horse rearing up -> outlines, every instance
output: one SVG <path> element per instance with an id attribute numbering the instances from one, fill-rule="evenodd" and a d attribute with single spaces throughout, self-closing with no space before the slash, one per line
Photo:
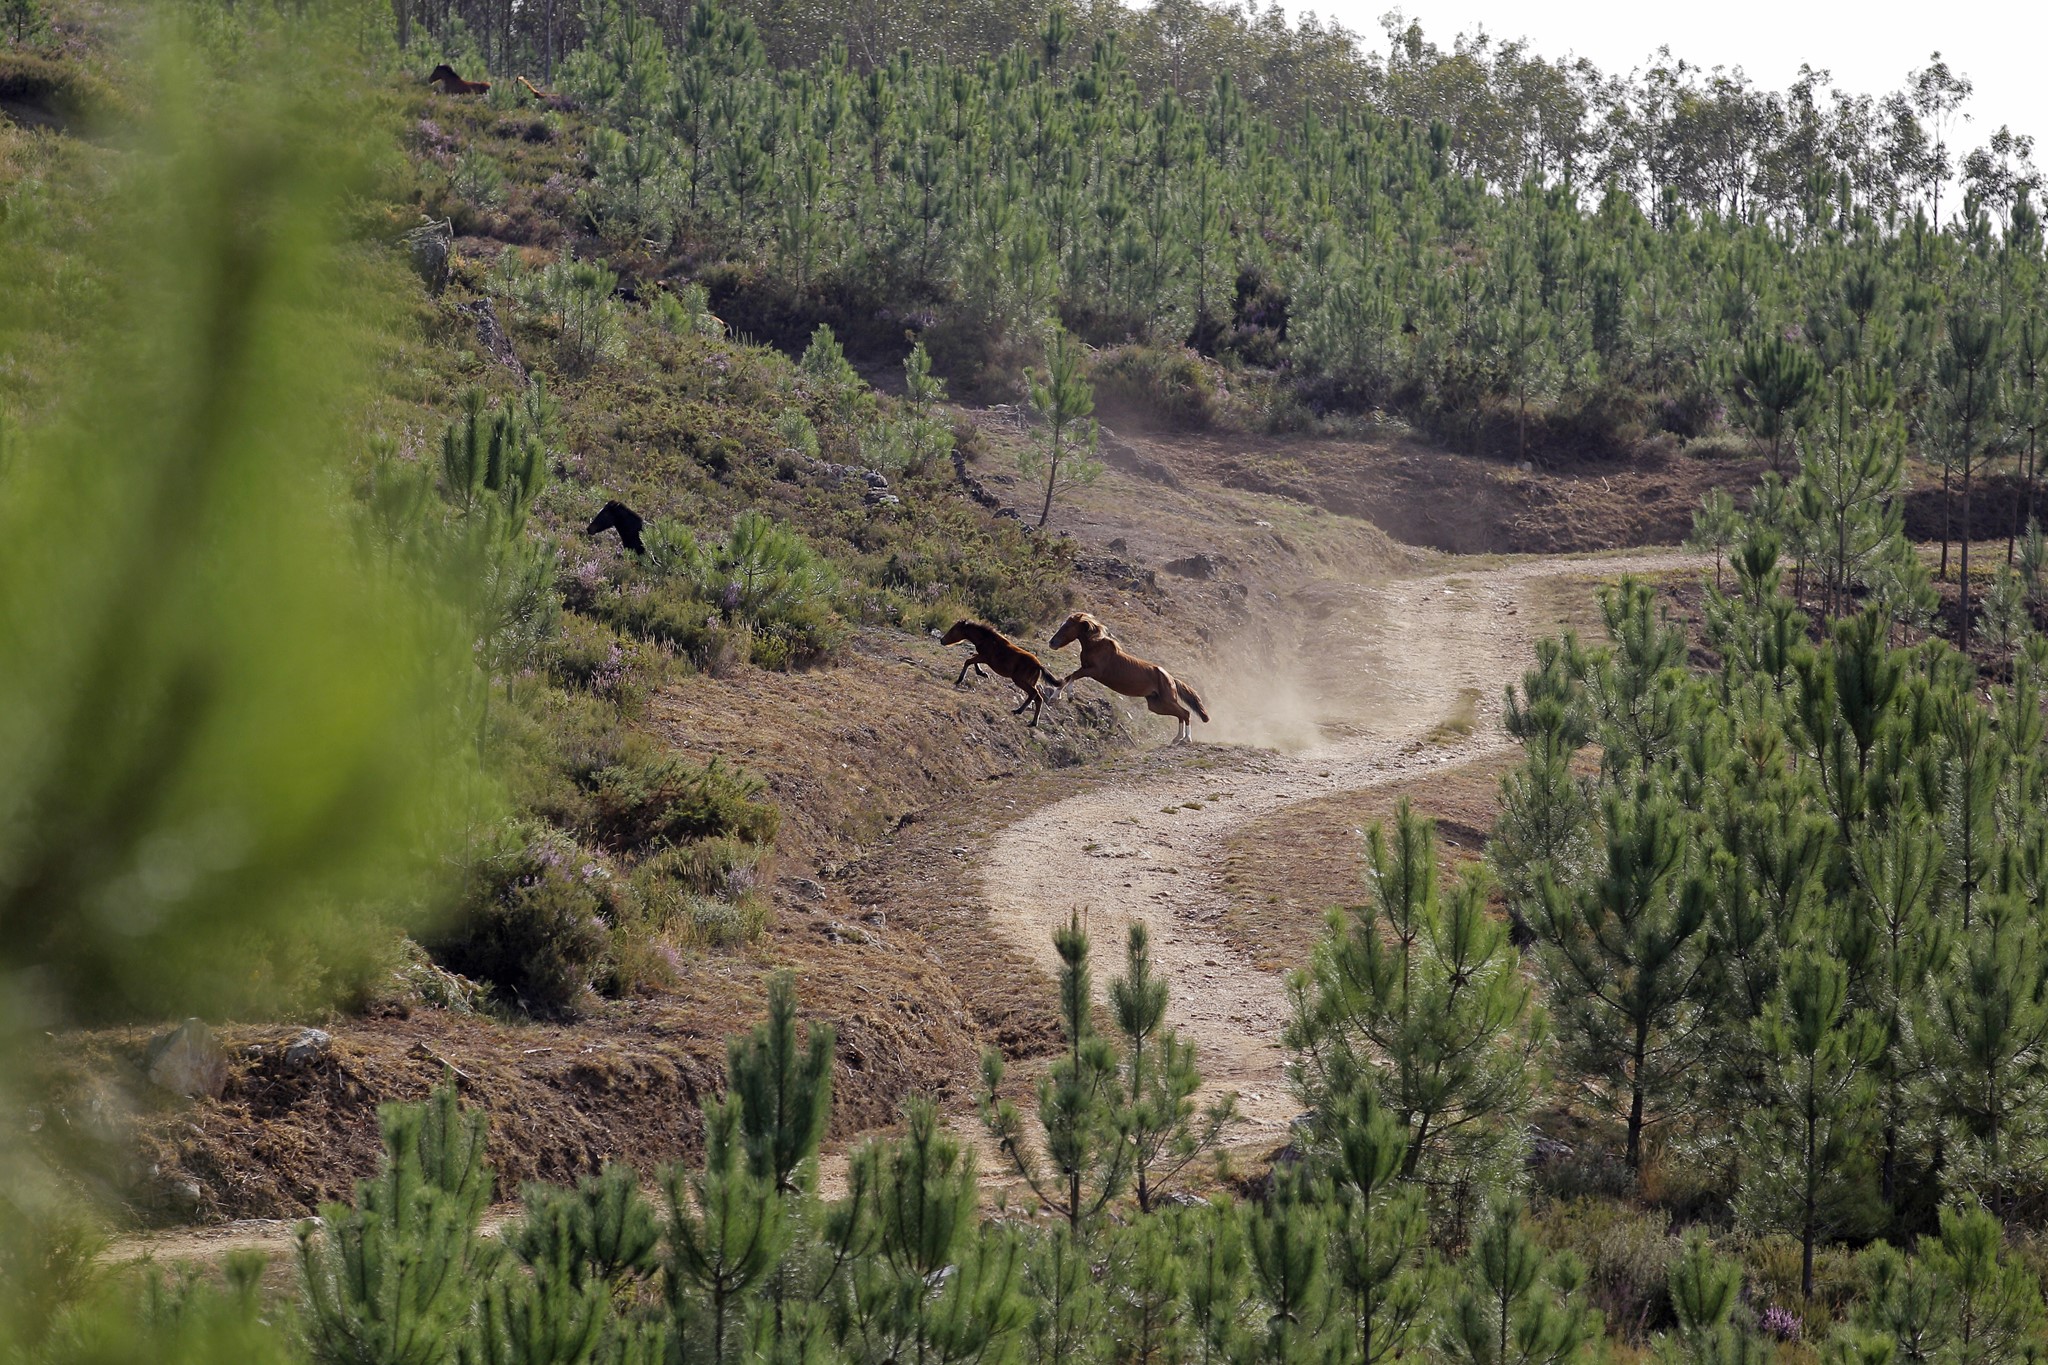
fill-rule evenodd
<path id="1" fill-rule="evenodd" d="M 1037 684 L 1050 673 L 1038 658 L 989 625 L 973 620 L 961 620 L 948 630 L 941 641 L 946 646 L 968 641 L 973 647 L 956 680 L 956 687 L 964 683 L 968 668 L 974 667 L 978 675 L 984 675 L 979 665 L 985 664 L 1014 683 L 1026 696 L 1011 714 L 1020 714 L 1028 706 L 1034 711 L 1028 725 L 1035 727 L 1040 715 L 1044 698 Z"/>
<path id="2" fill-rule="evenodd" d="M 486 81 L 465 81 L 448 65 L 444 63 L 436 66 L 427 79 L 429 85 L 439 85 L 443 93 L 449 95 L 485 94 L 490 90 L 490 83 Z"/>
<path id="3" fill-rule="evenodd" d="M 1099 620 L 1084 612 L 1070 615 L 1049 642 L 1055 650 L 1078 640 L 1081 648 L 1081 666 L 1072 673 L 1053 684 L 1057 691 L 1080 679 L 1092 678 L 1117 693 L 1146 701 L 1149 712 L 1177 719 L 1176 743 L 1191 740 L 1191 712 L 1206 723 L 1211 720 L 1200 697 L 1192 687 L 1175 679 L 1162 666 L 1125 653 Z"/>

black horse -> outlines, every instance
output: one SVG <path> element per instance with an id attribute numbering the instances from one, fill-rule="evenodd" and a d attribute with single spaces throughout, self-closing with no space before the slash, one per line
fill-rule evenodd
<path id="1" fill-rule="evenodd" d="M 597 535 L 607 530 L 615 530 L 624 548 L 637 555 L 645 552 L 642 539 L 643 519 L 630 508 L 617 501 L 608 501 L 586 528 L 586 534 Z"/>

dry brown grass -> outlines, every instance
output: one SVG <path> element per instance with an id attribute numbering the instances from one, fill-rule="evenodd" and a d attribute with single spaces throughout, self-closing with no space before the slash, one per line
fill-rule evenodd
<path id="1" fill-rule="evenodd" d="M 1391 821 L 1401 799 L 1410 800 L 1418 812 L 1437 821 L 1440 862 L 1447 871 L 1480 858 L 1495 818 L 1499 779 L 1515 761 L 1513 753 L 1501 753 L 1382 787 L 1304 802 L 1248 823 L 1228 841 L 1225 882 L 1231 903 L 1219 924 L 1226 939 L 1264 968 L 1279 969 L 1304 965 L 1324 930 L 1328 909 L 1360 902 L 1364 831 L 1375 821 Z"/>

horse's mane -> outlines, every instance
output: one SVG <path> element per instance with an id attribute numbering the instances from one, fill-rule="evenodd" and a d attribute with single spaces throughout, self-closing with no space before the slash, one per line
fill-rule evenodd
<path id="1" fill-rule="evenodd" d="M 977 646 L 998 645 L 1013 651 L 1044 667 L 1043 661 L 1031 650 L 1011 639 L 995 626 L 980 619 L 972 618 L 959 622 L 959 627 L 975 641 Z"/>

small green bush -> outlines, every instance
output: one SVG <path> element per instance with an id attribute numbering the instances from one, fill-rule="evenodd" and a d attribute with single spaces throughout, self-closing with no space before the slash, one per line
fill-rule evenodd
<path id="1" fill-rule="evenodd" d="M 760 896 L 749 895 L 733 901 L 712 897 L 691 896 L 685 899 L 686 919 L 684 927 L 687 941 L 696 946 L 708 948 L 730 948 L 744 946 L 757 941 L 765 930 L 768 918 L 768 906 Z"/>
<path id="2" fill-rule="evenodd" d="M 1125 409 L 1145 423 L 1181 429 L 1201 429 L 1212 425 L 1218 412 L 1215 384 L 1194 351 L 1134 345 L 1107 351 L 1098 356 L 1091 375 L 1099 408 L 1110 411 Z"/>
<path id="3" fill-rule="evenodd" d="M 1680 452 L 1683 457 L 1703 460 L 1722 461 L 1748 460 L 1757 457 L 1757 446 L 1752 438 L 1731 431 L 1702 436 L 1684 443 Z"/>
<path id="4" fill-rule="evenodd" d="M 636 851 L 698 839 L 728 836 L 755 844 L 771 843 L 779 825 L 780 811 L 771 803 L 755 799 L 763 789 L 760 780 L 714 760 L 702 767 L 673 754 L 635 752 L 589 775 L 594 837 L 606 846 L 623 851 Z"/>
<path id="5" fill-rule="evenodd" d="M 501 998 L 530 1014 L 545 1017 L 571 1017 L 581 1009 L 598 979 L 609 970 L 610 924 L 618 917 L 617 890 L 608 870 L 556 833 L 532 838 L 523 829 L 507 835 L 507 846 L 477 862 L 452 930 L 430 945 L 437 960 L 454 972 L 489 983 Z"/>
<path id="6" fill-rule="evenodd" d="M 1626 1205 L 1600 1198 L 1548 1205 L 1534 1220 L 1537 1238 L 1548 1248 L 1574 1253 L 1586 1267 L 1593 1298 L 1612 1327 L 1638 1343 L 1651 1332 L 1666 1329 L 1674 1322 L 1669 1296 L 1667 1272 L 1683 1246 L 1671 1233 L 1665 1215 L 1635 1212 Z"/>

